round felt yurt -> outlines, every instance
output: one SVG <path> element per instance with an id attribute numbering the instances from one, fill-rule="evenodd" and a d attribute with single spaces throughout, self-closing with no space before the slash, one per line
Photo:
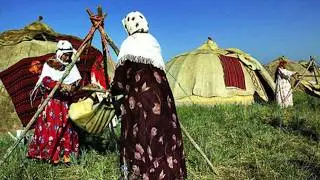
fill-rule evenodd
<path id="1" fill-rule="evenodd" d="M 177 104 L 220 104 L 231 103 L 250 104 L 256 101 L 267 101 L 273 98 L 274 94 L 275 84 L 269 74 L 257 60 L 248 54 L 241 51 L 241 50 L 234 48 L 224 49 L 220 48 L 210 37 L 206 42 L 199 47 L 189 52 L 178 55 L 173 58 L 166 64 L 167 76 L 168 80 Z"/>

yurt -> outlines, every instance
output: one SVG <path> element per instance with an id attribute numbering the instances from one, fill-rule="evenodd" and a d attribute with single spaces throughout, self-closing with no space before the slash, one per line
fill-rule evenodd
<path id="1" fill-rule="evenodd" d="M 74 49 L 77 49 L 82 43 L 82 39 L 74 36 L 57 33 L 47 25 L 40 21 L 36 21 L 19 30 L 9 30 L 0 34 L 0 76 L 1 82 L 0 86 L 1 92 L 0 96 L 8 93 L 10 96 L 15 107 L 16 112 L 24 126 L 31 119 L 41 101 L 41 97 L 35 98 L 32 105 L 30 102 L 30 93 L 34 87 L 40 75 L 39 71 L 34 71 L 34 69 L 42 69 L 42 66 L 46 60 L 55 54 L 56 47 L 58 40 L 67 40 L 72 43 Z M 103 64 L 103 55 L 98 49 L 91 46 L 87 46 L 80 56 L 80 60 L 76 64 L 82 77 L 80 84 L 84 86 L 94 81 L 98 84 L 107 85 L 107 82 L 105 78 Z M 115 63 L 109 58 L 108 63 L 108 74 L 110 79 L 112 79 Z M 81 97 L 88 92 L 79 92 L 78 97 Z"/>
<path id="2" fill-rule="evenodd" d="M 199 47 L 191 51 L 176 56 L 169 61 L 166 66 L 168 80 L 173 92 L 177 104 L 228 104 L 233 103 L 246 104 L 250 104 L 256 101 L 268 101 L 272 99 L 274 95 L 275 83 L 269 74 L 259 62 L 258 60 L 236 48 L 223 49 L 218 47 L 217 43 L 210 38 L 206 42 Z"/>

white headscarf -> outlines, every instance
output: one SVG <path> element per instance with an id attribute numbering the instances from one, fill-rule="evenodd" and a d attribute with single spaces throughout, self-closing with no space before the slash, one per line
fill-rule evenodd
<path id="1" fill-rule="evenodd" d="M 165 64 L 161 52 L 161 48 L 158 42 L 150 33 L 146 32 L 141 33 L 138 28 L 134 29 L 132 26 L 132 19 L 134 16 L 136 21 L 143 22 L 140 27 L 148 27 L 148 23 L 144 17 L 140 12 L 135 11 L 128 14 L 125 19 L 122 20 L 126 28 L 125 28 L 129 35 L 123 42 L 120 48 L 120 51 L 118 56 L 118 60 L 117 67 L 125 62 L 123 61 L 129 60 L 133 62 L 148 64 L 151 64 L 156 67 L 165 71 Z M 131 18 L 130 22 L 127 18 Z M 133 28 L 127 28 L 131 26 Z"/>
<path id="2" fill-rule="evenodd" d="M 62 40 L 58 41 L 56 53 L 56 59 L 61 63 L 65 65 L 67 65 L 70 63 L 66 62 L 65 62 L 61 60 L 61 56 L 65 53 L 74 53 L 74 50 L 71 43 L 69 41 L 65 40 Z"/>
<path id="3" fill-rule="evenodd" d="M 137 32 L 147 32 L 149 31 L 149 27 L 148 23 L 146 19 L 142 13 L 138 11 L 134 11 L 129 13 L 128 13 L 124 19 L 123 18 L 122 23 L 124 27 L 128 34 L 129 35 L 131 35 Z"/>
<path id="4" fill-rule="evenodd" d="M 55 81 L 59 81 L 62 77 L 66 70 L 60 71 L 55 69 L 51 67 L 46 63 L 45 63 L 43 67 L 42 72 L 40 76 L 38 81 L 37 82 L 36 86 L 40 84 L 41 84 L 42 81 L 44 77 L 49 77 L 53 80 Z M 69 74 L 63 81 L 64 84 L 71 84 L 81 79 L 81 76 L 79 71 L 75 64 L 71 70 Z"/>

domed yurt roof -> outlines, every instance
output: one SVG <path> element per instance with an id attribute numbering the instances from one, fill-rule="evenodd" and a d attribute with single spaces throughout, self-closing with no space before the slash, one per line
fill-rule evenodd
<path id="1" fill-rule="evenodd" d="M 59 33 L 54 32 L 49 26 L 41 22 L 36 21 L 32 23 L 21 29 L 17 30 L 12 30 L 6 31 L 0 34 L 0 68 L 4 69 L 12 65 L 18 61 L 23 58 L 37 56 L 45 54 L 54 52 L 56 47 L 55 37 L 57 37 Z"/>
<path id="2" fill-rule="evenodd" d="M 256 59 L 240 50 L 235 48 L 223 49 L 218 47 L 217 43 L 210 38 L 208 40 L 197 48 L 191 51 L 176 56 L 169 61 L 166 65 L 168 80 L 172 89 L 175 99 L 178 104 L 183 103 L 213 104 L 222 103 L 236 103 L 249 104 L 258 99 L 266 101 L 270 100 L 273 97 L 275 85 L 272 78 L 260 63 Z"/>
<path id="3" fill-rule="evenodd" d="M 4 32 L 0 34 L 0 70 L 3 70 L 19 61 L 24 58 L 40 56 L 46 54 L 55 52 L 57 43 L 61 39 L 65 39 L 71 41 L 75 49 L 79 46 L 82 40 L 79 38 L 74 36 L 62 34 L 55 32 L 50 26 L 46 24 L 41 21 L 36 21 L 19 30 L 9 30 Z M 115 65 L 113 61 L 108 61 L 108 74 L 113 76 L 114 72 L 114 67 Z M 95 54 L 102 53 L 97 49 L 93 47 L 89 50 Z"/>

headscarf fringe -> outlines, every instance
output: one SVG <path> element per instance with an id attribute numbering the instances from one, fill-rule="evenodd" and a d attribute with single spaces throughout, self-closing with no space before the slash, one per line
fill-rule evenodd
<path id="1" fill-rule="evenodd" d="M 148 64 L 153 65 L 153 66 L 162 70 L 165 71 L 165 69 L 162 65 L 158 64 L 155 64 L 154 61 L 149 58 L 141 57 L 143 56 L 138 56 L 127 54 L 123 56 L 118 60 L 117 66 L 116 64 L 116 69 L 119 66 L 124 64 L 126 60 L 127 60 L 138 63 Z"/>

